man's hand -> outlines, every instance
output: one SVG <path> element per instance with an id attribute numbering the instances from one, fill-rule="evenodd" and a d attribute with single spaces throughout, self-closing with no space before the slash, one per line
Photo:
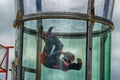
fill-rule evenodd
<path id="1" fill-rule="evenodd" d="M 79 58 L 77 58 L 77 62 L 82 64 L 82 60 Z"/>

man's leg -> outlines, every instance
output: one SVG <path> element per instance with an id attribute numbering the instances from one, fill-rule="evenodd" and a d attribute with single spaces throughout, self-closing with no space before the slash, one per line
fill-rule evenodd
<path id="1" fill-rule="evenodd" d="M 56 51 L 61 51 L 62 53 L 63 46 L 62 42 L 55 36 L 52 36 L 52 39 L 55 41 L 53 42 L 55 46 L 55 50 L 54 48 L 53 53 L 56 53 Z"/>
<path id="2" fill-rule="evenodd" d="M 46 56 L 49 56 L 52 50 L 53 46 L 53 44 L 51 40 L 51 37 L 47 36 L 51 33 L 53 27 L 51 27 L 49 28 L 47 33 L 46 34 L 43 30 L 43 26 L 39 27 L 41 28 L 40 31 L 40 35 L 43 40 L 44 40 L 45 44 L 44 51 L 46 54 Z"/>
<path id="3" fill-rule="evenodd" d="M 51 53 L 53 46 L 54 45 L 50 42 L 46 40 L 46 44 L 45 48 L 46 56 L 49 56 Z"/>
<path id="4" fill-rule="evenodd" d="M 52 32 L 53 27 L 50 27 L 47 32 L 47 35 L 50 35 Z"/>

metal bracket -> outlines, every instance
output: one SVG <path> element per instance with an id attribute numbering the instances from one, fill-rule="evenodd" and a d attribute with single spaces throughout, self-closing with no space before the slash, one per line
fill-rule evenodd
<path id="1" fill-rule="evenodd" d="M 95 20 L 95 15 L 94 8 L 95 10 L 94 5 L 91 9 L 91 13 L 89 14 L 88 15 L 88 20 L 89 22 L 93 22 L 94 24 Z"/>
<path id="2" fill-rule="evenodd" d="M 20 21 L 22 18 L 22 13 L 20 9 L 17 13 L 16 18 L 16 20 L 14 20 L 13 25 L 14 28 L 22 28 L 22 22 Z"/>
<path id="3" fill-rule="evenodd" d="M 13 64 L 16 68 L 18 66 L 19 62 L 18 63 L 18 58 L 15 58 L 14 62 L 13 60 Z"/>

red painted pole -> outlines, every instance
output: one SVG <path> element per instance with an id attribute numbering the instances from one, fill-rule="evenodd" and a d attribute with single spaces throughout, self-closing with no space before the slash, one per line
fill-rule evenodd
<path id="1" fill-rule="evenodd" d="M 14 48 L 14 46 L 5 46 L 5 48 Z"/>
<path id="2" fill-rule="evenodd" d="M 8 80 L 8 64 L 9 58 L 8 60 L 9 56 L 9 49 L 8 47 L 6 54 L 7 54 L 6 57 L 6 80 Z"/>
<path id="3" fill-rule="evenodd" d="M 0 69 L 1 74 L 2 73 L 6 73 L 5 77 L 6 75 L 6 79 L 4 80 L 8 80 L 8 68 L 9 64 L 8 66 L 9 60 L 9 50 L 10 48 L 14 48 L 14 46 L 6 46 L 0 45 L 2 47 L 7 49 L 7 50 L 0 65 L 2 65 L 4 59 L 6 58 L 6 69 Z"/>
<path id="4" fill-rule="evenodd" d="M 7 53 L 6 57 L 7 61 L 6 59 L 6 80 L 8 80 L 8 68 L 9 64 L 8 66 L 9 60 L 9 48 L 14 48 L 14 46 L 6 46 L 4 47 L 8 49 L 7 50 L 6 55 Z"/>

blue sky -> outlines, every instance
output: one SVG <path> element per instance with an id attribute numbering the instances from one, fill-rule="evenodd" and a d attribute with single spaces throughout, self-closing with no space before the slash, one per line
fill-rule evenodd
<path id="1" fill-rule="evenodd" d="M 15 18 L 15 11 L 14 0 L 0 0 L 0 44 L 7 45 L 14 45 L 15 43 L 15 30 L 12 25 L 13 25 L 13 22 Z M 120 16 L 119 18 L 120 12 L 120 0 L 115 0 L 115 4 L 114 9 L 113 16 L 112 20 L 115 26 L 115 29 L 116 30 L 112 31 L 112 48 L 111 52 L 112 50 L 111 55 L 111 80 L 120 80 L 119 78 L 120 74 L 120 69 L 119 71 L 120 65 L 120 24 L 119 20 L 120 22 Z M 13 51 L 14 53 L 14 49 L 11 49 L 10 52 L 10 60 L 13 60 L 14 55 Z M 10 63 L 11 65 L 11 62 Z"/>

